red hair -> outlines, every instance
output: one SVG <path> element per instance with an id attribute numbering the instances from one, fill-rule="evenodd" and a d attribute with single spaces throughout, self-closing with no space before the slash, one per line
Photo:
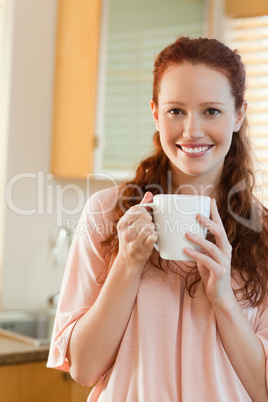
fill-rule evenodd
<path id="1" fill-rule="evenodd" d="M 242 291 L 244 301 L 253 306 L 261 304 L 267 295 L 268 272 L 267 268 L 268 254 L 268 210 L 253 196 L 254 180 L 251 144 L 247 132 L 247 121 L 245 120 L 240 129 L 233 137 L 216 190 L 217 206 L 233 251 L 232 256 L 232 275 L 240 285 L 238 291 Z M 235 102 L 236 110 L 243 106 L 245 89 L 245 69 L 240 57 L 237 53 L 215 39 L 180 37 L 172 44 L 164 49 L 158 56 L 154 65 L 153 100 L 155 105 L 158 105 L 159 88 L 162 76 L 165 70 L 172 65 L 181 63 L 202 64 L 219 71 L 227 76 Z M 171 177 L 172 173 L 169 160 L 163 150 L 160 142 L 159 131 L 154 134 L 154 150 L 149 157 L 141 161 L 137 169 L 134 179 L 125 183 L 121 187 L 121 196 L 115 208 L 115 219 L 113 231 L 102 244 L 106 252 L 106 259 L 105 276 L 107 275 L 110 258 L 118 253 L 117 223 L 127 209 L 140 202 L 146 191 L 150 191 L 154 194 L 169 192 L 167 176 Z M 183 271 L 175 272 L 184 276 L 189 294 L 193 296 L 196 284 L 201 280 L 195 263 L 189 263 L 187 273 Z M 156 268 L 164 269 L 160 256 L 158 262 L 152 261 Z M 172 270 L 168 263 L 168 270 Z M 208 236 L 212 242 L 212 236 Z"/>

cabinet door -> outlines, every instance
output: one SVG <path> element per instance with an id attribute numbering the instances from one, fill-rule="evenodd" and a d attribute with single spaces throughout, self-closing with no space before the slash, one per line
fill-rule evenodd
<path id="1" fill-rule="evenodd" d="M 54 369 L 50 369 L 46 368 L 46 362 L 39 362 L 37 363 L 32 363 L 12 365 L 0 366 L 0 401 L 7 402 L 81 402 L 85 402 L 90 392 L 90 389 L 85 388 L 74 382 L 68 374 Z"/>
<path id="2" fill-rule="evenodd" d="M 86 402 L 88 396 L 92 388 L 86 388 L 75 382 L 76 381 L 71 380 L 71 398 L 70 402 Z"/>
<path id="3" fill-rule="evenodd" d="M 227 16 L 239 18 L 259 16 L 268 14 L 268 5 L 267 0 L 260 0 L 253 2 L 255 1 L 247 0 L 226 0 L 225 3 L 225 11 Z"/>
<path id="4" fill-rule="evenodd" d="M 58 12 L 54 92 L 54 101 L 53 124 L 51 170 L 56 177 L 71 178 L 85 178 L 87 173 L 93 170 L 93 157 L 95 134 L 95 120 L 97 77 L 101 0 L 58 0 Z"/>

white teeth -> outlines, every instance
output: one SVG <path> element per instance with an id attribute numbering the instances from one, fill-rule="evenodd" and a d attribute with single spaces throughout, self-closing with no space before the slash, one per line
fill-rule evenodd
<path id="1" fill-rule="evenodd" d="M 208 146 L 191 148 L 186 148 L 188 147 L 181 146 L 182 150 L 187 153 L 200 153 L 205 151 L 211 147 Z"/>

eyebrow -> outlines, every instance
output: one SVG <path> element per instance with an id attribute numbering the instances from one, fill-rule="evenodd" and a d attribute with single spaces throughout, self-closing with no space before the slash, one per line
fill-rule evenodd
<path id="1" fill-rule="evenodd" d="M 215 105 L 224 105 L 224 103 L 219 102 L 215 101 L 211 101 L 209 102 L 204 102 L 199 105 L 204 106 L 208 106 L 212 104 Z M 184 106 L 186 105 L 182 102 L 176 101 L 169 101 L 164 103 L 165 104 L 173 104 L 173 105 L 175 104 L 180 106 Z"/>

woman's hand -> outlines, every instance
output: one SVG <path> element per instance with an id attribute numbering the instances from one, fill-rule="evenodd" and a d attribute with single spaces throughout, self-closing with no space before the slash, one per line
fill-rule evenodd
<path id="1" fill-rule="evenodd" d="M 119 252 L 113 262 L 112 267 L 106 279 L 96 300 L 88 311 L 79 319 L 72 332 L 68 348 L 68 358 L 70 363 L 71 375 L 79 382 L 85 386 L 92 386 L 115 362 L 122 339 L 130 318 L 140 285 L 140 280 L 144 266 L 152 251 L 153 245 L 157 238 L 151 216 L 143 206 L 137 205 L 128 210 L 118 223 L 119 247 Z M 153 197 L 152 193 L 146 193 L 142 202 L 151 202 Z"/>
<path id="2" fill-rule="evenodd" d="M 236 373 L 249 395 L 252 401 L 267 401 L 268 396 L 265 375 L 265 354 L 260 340 L 255 333 L 253 328 L 236 299 L 231 287 L 230 277 L 231 263 L 231 248 L 214 200 L 212 200 L 211 209 L 211 219 L 201 217 L 197 216 L 198 221 L 210 231 L 215 237 L 216 245 L 196 235 L 192 236 L 187 235 L 187 238 L 200 246 L 204 250 L 201 252 L 189 249 L 185 249 L 186 253 L 197 261 L 197 266 L 203 282 L 206 295 L 213 305 L 217 326 L 222 344 L 229 359 Z"/>
<path id="3" fill-rule="evenodd" d="M 157 235 L 154 224 L 152 221 L 152 217 L 142 204 L 152 202 L 153 198 L 153 193 L 147 192 L 140 204 L 131 207 L 119 221 L 117 226 L 119 239 L 119 252 L 118 257 L 123 259 L 129 265 L 144 265 L 149 258 L 152 252 L 154 243 L 157 241 Z"/>
<path id="4" fill-rule="evenodd" d="M 228 240 L 222 221 L 218 212 L 215 199 L 213 199 L 211 203 L 211 219 L 205 217 L 199 214 L 197 216 L 197 220 L 211 232 L 215 236 L 216 244 L 214 244 L 198 235 L 187 233 L 186 237 L 194 243 L 201 247 L 202 251 L 198 251 L 187 248 L 184 249 L 185 253 L 195 259 L 197 263 L 197 267 L 204 285 L 204 289 L 207 297 L 213 303 L 222 303 L 229 300 L 231 295 L 233 296 L 230 279 L 231 267 L 231 262 L 232 248 Z"/>

